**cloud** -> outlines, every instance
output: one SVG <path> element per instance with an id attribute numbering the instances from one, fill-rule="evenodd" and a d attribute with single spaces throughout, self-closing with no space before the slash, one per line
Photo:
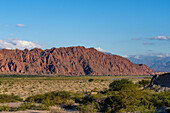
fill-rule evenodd
<path id="1" fill-rule="evenodd" d="M 155 54 L 155 56 L 163 58 L 164 57 L 170 57 L 170 53 L 158 53 L 160 54 Z"/>
<path id="2" fill-rule="evenodd" d="M 23 24 L 18 24 L 15 26 L 20 27 L 26 26 Z"/>
<path id="3" fill-rule="evenodd" d="M 14 36 L 13 32 L 12 34 L 11 32 L 10 36 Z"/>
<path id="4" fill-rule="evenodd" d="M 166 37 L 168 36 L 159 36 L 150 38 L 147 39 L 154 40 L 170 40 L 170 36 Z"/>
<path id="5" fill-rule="evenodd" d="M 139 40 L 139 38 L 132 38 L 132 40 Z"/>
<path id="6" fill-rule="evenodd" d="M 154 45 L 154 43 L 143 42 L 142 44 L 145 45 Z"/>
<path id="7" fill-rule="evenodd" d="M 3 48 L 8 49 L 17 49 L 15 48 L 19 49 L 23 49 L 22 50 L 26 48 L 28 49 L 37 48 L 35 47 L 39 48 L 43 47 L 36 42 L 27 41 L 23 40 L 15 39 L 9 39 L 7 40 L 0 40 L 0 49 L 5 49 Z"/>
<path id="8" fill-rule="evenodd" d="M 131 56 L 127 55 L 122 55 L 122 57 L 123 57 L 127 58 Z"/>
<path id="9" fill-rule="evenodd" d="M 97 47 L 99 48 L 94 48 L 97 49 L 98 51 L 105 52 L 107 51 L 102 49 L 103 48 Z"/>
<path id="10" fill-rule="evenodd" d="M 164 57 L 170 57 L 170 53 L 149 53 L 145 55 L 142 56 L 154 56 L 163 58 Z"/>

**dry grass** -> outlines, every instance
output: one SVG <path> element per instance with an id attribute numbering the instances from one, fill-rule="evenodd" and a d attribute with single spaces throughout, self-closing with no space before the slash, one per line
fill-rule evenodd
<path id="1" fill-rule="evenodd" d="M 102 90 L 107 89 L 109 85 L 112 81 L 113 80 L 95 80 L 92 82 L 87 81 L 89 80 L 49 80 L 29 79 L 16 79 L 18 80 L 12 79 L 14 80 L 1 80 L 0 91 L 1 94 L 10 94 L 19 95 L 20 97 L 25 99 L 27 97 L 32 95 L 44 93 L 54 91 L 66 91 L 81 92 L 85 92 L 90 91 L 94 89 L 98 90 Z"/>
<path id="2" fill-rule="evenodd" d="M 122 76 L 115 77 L 111 76 L 93 77 L 88 76 L 86 77 L 33 77 L 15 78 L 0 78 L 0 84 L 1 82 L 0 89 L 0 94 L 11 94 L 18 95 L 22 98 L 24 99 L 32 95 L 45 93 L 53 91 L 63 91 L 82 92 L 87 92 L 93 90 L 101 91 L 109 88 L 109 84 L 113 81 L 112 79 L 122 78 Z M 141 79 L 133 79 L 134 83 L 135 82 Z M 93 80 L 92 82 L 87 81 L 90 79 L 94 79 Z M 128 78 L 128 76 L 124 76 L 123 78 Z"/>

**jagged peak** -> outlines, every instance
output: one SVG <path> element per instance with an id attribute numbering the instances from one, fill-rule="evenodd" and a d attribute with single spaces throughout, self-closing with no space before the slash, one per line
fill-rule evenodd
<path id="1" fill-rule="evenodd" d="M 40 48 L 34 48 L 29 51 L 44 51 Z"/>

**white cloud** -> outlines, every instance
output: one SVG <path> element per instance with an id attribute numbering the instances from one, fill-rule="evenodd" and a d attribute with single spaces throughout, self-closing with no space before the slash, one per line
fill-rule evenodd
<path id="1" fill-rule="evenodd" d="M 28 49 L 37 48 L 35 47 L 39 48 L 43 47 L 36 42 L 27 41 L 23 40 L 15 39 L 9 39 L 7 40 L 0 40 L 0 49 L 6 48 L 7 49 L 17 49 L 15 48 L 20 49 L 25 49 L 26 48 Z"/>
<path id="2" fill-rule="evenodd" d="M 20 27 L 26 26 L 23 24 L 18 24 L 15 26 Z"/>
<path id="3" fill-rule="evenodd" d="M 170 53 L 148 53 L 150 54 L 138 55 L 139 56 L 154 56 L 162 58 L 165 57 L 170 57 Z"/>
<path id="4" fill-rule="evenodd" d="M 164 57 L 170 57 L 170 53 L 161 54 L 160 52 L 160 54 L 156 54 L 155 56 L 163 58 Z"/>
<path id="5" fill-rule="evenodd" d="M 152 40 L 170 40 L 170 36 L 166 37 L 168 36 L 159 36 L 150 38 L 148 39 Z"/>
<path id="6" fill-rule="evenodd" d="M 166 56 L 159 54 L 161 55 L 156 55 L 157 57 L 161 57 L 162 58 Z"/>
<path id="7" fill-rule="evenodd" d="M 94 48 L 97 50 L 102 52 L 106 52 L 106 50 L 101 49 L 103 48 L 97 47 L 99 48 Z"/>
<path id="8" fill-rule="evenodd" d="M 126 55 L 121 56 L 127 58 L 130 56 Z"/>

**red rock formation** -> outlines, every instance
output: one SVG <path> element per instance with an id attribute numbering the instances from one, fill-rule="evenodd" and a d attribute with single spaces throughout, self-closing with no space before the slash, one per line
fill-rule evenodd
<path id="1" fill-rule="evenodd" d="M 29 51 L 28 49 L 21 50 L 15 49 L 17 50 L 8 50 L 6 49 L 0 50 L 0 73 L 3 74 L 24 74 L 49 75 L 148 75 L 153 74 L 156 72 L 151 69 L 145 65 L 141 64 L 135 64 L 124 58 L 120 56 L 114 55 L 108 55 L 98 51 L 97 50 L 93 48 L 89 48 L 87 49 L 83 47 L 77 46 L 79 47 L 70 47 L 64 48 L 66 47 L 48 49 L 44 50 L 36 48 Z"/>

